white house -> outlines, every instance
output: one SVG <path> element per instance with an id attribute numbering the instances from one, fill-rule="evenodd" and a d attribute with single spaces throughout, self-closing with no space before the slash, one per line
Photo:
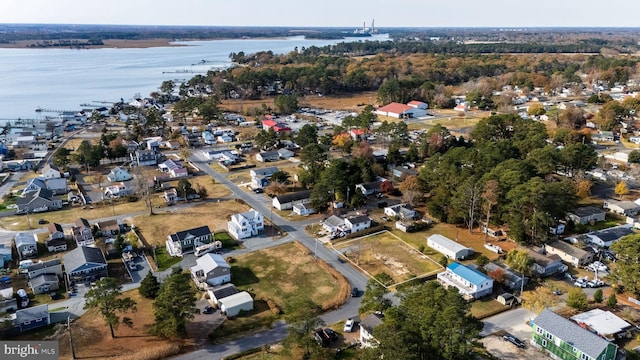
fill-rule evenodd
<path id="1" fill-rule="evenodd" d="M 238 291 L 234 284 L 230 283 L 227 283 L 222 285 L 208 289 L 207 292 L 209 296 L 209 301 L 214 305 L 219 305 L 219 300 L 234 294 L 238 293 Z"/>
<path id="2" fill-rule="evenodd" d="M 372 336 L 374 328 L 382 324 L 383 319 L 383 315 L 380 313 L 375 313 L 371 314 L 361 321 L 359 325 L 360 329 L 360 333 L 359 337 L 360 343 L 362 348 L 369 347 L 375 347 L 380 343 Z"/>
<path id="3" fill-rule="evenodd" d="M 272 206 L 277 209 L 281 211 L 286 210 L 291 210 L 293 207 L 293 203 L 310 199 L 311 194 L 313 190 L 305 190 L 299 191 L 294 193 L 284 194 L 273 197 L 272 202 Z"/>
<path id="4" fill-rule="evenodd" d="M 407 204 L 402 203 L 396 205 L 385 207 L 384 210 L 385 215 L 390 217 L 402 219 L 414 219 L 417 215 L 416 211 L 410 208 Z"/>
<path id="5" fill-rule="evenodd" d="M 360 216 L 355 216 L 347 218 L 344 221 L 346 227 L 353 233 L 366 229 L 371 227 L 371 220 L 368 216 L 364 215 L 358 215 Z"/>
<path id="6" fill-rule="evenodd" d="M 486 295 L 491 294 L 493 287 L 493 279 L 477 270 L 459 263 L 453 262 L 447 266 L 446 270 L 437 275 L 437 280 L 446 288 L 452 286 L 458 289 L 461 295 L 467 299 L 477 299 Z"/>
<path id="7" fill-rule="evenodd" d="M 344 227 L 345 223 L 344 219 L 341 218 L 335 215 L 333 215 L 328 218 L 322 222 L 322 225 L 324 229 L 331 233 L 332 233 L 341 229 Z"/>
<path id="8" fill-rule="evenodd" d="M 134 192 L 126 186 L 123 182 L 118 183 L 118 184 L 105 187 L 104 193 L 105 197 L 109 198 L 113 197 L 114 198 L 130 195 Z"/>
<path id="9" fill-rule="evenodd" d="M 596 207 L 588 206 L 574 209 L 572 212 L 568 213 L 568 217 L 576 224 L 587 224 L 591 222 L 595 222 L 604 221 L 606 217 L 606 212 L 603 210 Z"/>
<path id="10" fill-rule="evenodd" d="M 221 312 L 228 317 L 234 317 L 238 315 L 243 311 L 253 311 L 253 300 L 250 294 L 245 291 L 243 291 L 218 300 L 218 302 Z"/>
<path id="11" fill-rule="evenodd" d="M 130 180 L 132 179 L 132 177 L 124 168 L 118 167 L 116 167 L 111 170 L 107 176 L 107 179 L 112 182 L 118 182 Z"/>
<path id="12" fill-rule="evenodd" d="M 590 243 L 594 244 L 601 247 L 610 247 L 614 242 L 618 240 L 624 236 L 629 235 L 633 233 L 632 224 L 626 224 L 624 225 L 618 226 L 597 231 L 586 234 L 585 235 Z"/>
<path id="13" fill-rule="evenodd" d="M 433 234 L 427 238 L 427 245 L 437 251 L 449 258 L 455 260 L 464 259 L 474 253 L 474 251 L 472 248 L 468 248 L 444 236 L 437 234 Z"/>
<path id="14" fill-rule="evenodd" d="M 640 136 L 633 136 L 629 137 L 629 140 L 631 143 L 640 145 Z"/>
<path id="15" fill-rule="evenodd" d="M 264 230 L 264 216 L 255 209 L 252 209 L 246 212 L 232 215 L 231 220 L 227 222 L 229 234 L 238 239 L 243 239 L 258 235 L 258 233 Z"/>
<path id="16" fill-rule="evenodd" d="M 45 179 L 49 179 L 60 178 L 62 174 L 57 166 L 47 163 L 43 168 L 41 171 L 41 177 Z"/>
<path id="17" fill-rule="evenodd" d="M 226 283 L 231 282 L 231 277 L 230 266 L 221 255 L 217 254 L 208 253 L 196 259 L 196 265 L 190 268 L 190 270 L 192 277 L 199 288 L 206 288 L 209 286 L 217 286 Z"/>
<path id="18" fill-rule="evenodd" d="M 310 200 L 305 200 L 307 201 L 298 201 L 293 203 L 292 208 L 294 214 L 301 216 L 307 216 L 312 214 L 316 212 L 315 211 L 309 204 Z"/>
<path id="19" fill-rule="evenodd" d="M 634 202 L 630 201 L 621 201 L 613 200 L 609 199 L 603 203 L 603 208 L 607 209 L 612 212 L 620 215 L 633 216 L 637 215 L 640 211 L 640 205 Z"/>

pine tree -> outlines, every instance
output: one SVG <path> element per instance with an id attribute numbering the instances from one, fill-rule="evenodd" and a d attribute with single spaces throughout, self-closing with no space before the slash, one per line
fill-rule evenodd
<path id="1" fill-rule="evenodd" d="M 160 284 L 155 276 L 154 276 L 150 270 L 145 277 L 140 283 L 139 292 L 143 297 L 150 299 L 155 299 L 158 295 L 160 288 Z"/>
<path id="2" fill-rule="evenodd" d="M 154 335 L 166 337 L 187 337 L 186 325 L 199 311 L 196 307 L 196 290 L 191 284 L 190 279 L 188 274 L 184 273 L 178 268 L 174 268 L 174 272 L 163 282 L 153 305 L 155 318 L 155 323 L 152 327 L 150 333 Z"/>

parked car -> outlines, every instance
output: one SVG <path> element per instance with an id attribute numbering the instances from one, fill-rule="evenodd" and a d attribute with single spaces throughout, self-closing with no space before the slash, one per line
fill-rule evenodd
<path id="1" fill-rule="evenodd" d="M 48 222 L 47 220 L 43 219 L 39 219 L 38 222 L 38 224 L 47 224 Z"/>
<path id="2" fill-rule="evenodd" d="M 336 341 L 338 338 L 339 337 L 337 332 L 330 328 L 325 328 L 324 331 L 330 339 L 332 341 Z"/>
<path id="3" fill-rule="evenodd" d="M 574 286 L 582 288 L 585 288 L 587 285 L 587 281 L 581 277 L 574 282 Z"/>
<path id="4" fill-rule="evenodd" d="M 212 306 L 205 306 L 203 310 L 202 311 L 203 314 L 212 314 L 216 311 L 215 310 Z"/>
<path id="5" fill-rule="evenodd" d="M 313 336 L 316 341 L 319 345 L 323 347 L 327 347 L 330 343 L 330 339 L 323 329 L 318 329 L 313 332 Z"/>
<path id="6" fill-rule="evenodd" d="M 595 288 L 599 287 L 604 286 L 604 282 L 603 281 L 598 279 L 595 279 L 588 282 L 587 281 L 587 286 L 591 288 Z"/>
<path id="7" fill-rule="evenodd" d="M 353 287 L 351 292 L 351 296 L 354 297 L 358 297 L 359 295 L 359 289 L 357 287 Z"/>
<path id="8" fill-rule="evenodd" d="M 507 341 L 515 345 L 520 348 L 524 348 L 525 347 L 525 343 L 521 340 L 513 335 L 507 333 L 503 335 L 503 340 L 506 341 Z"/>
<path id="9" fill-rule="evenodd" d="M 348 333 L 353 331 L 354 321 L 353 319 L 348 319 L 345 324 L 343 330 L 344 332 Z"/>
<path id="10" fill-rule="evenodd" d="M 566 279 L 572 282 L 575 282 L 576 281 L 576 277 L 573 275 L 567 272 L 564 275 Z"/>
<path id="11" fill-rule="evenodd" d="M 254 193 L 259 194 L 264 192 L 265 191 L 261 188 L 257 188 L 253 190 Z"/>

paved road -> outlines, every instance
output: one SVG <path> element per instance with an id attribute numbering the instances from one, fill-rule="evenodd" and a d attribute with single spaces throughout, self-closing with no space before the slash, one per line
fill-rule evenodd
<path id="1" fill-rule="evenodd" d="M 305 225 L 311 221 L 296 222 L 285 219 L 271 211 L 271 202 L 262 195 L 245 192 L 223 175 L 217 172 L 210 167 L 207 160 L 194 153 L 189 159 L 193 164 L 212 177 L 219 183 L 228 187 L 233 193 L 233 197 L 240 199 L 261 213 L 274 224 L 286 232 L 286 236 L 274 242 L 260 242 L 266 247 L 290 241 L 297 240 L 305 246 L 319 258 L 325 261 L 336 269 L 347 278 L 352 286 L 364 289 L 368 279 L 358 271 L 347 263 L 338 260 L 337 253 L 318 243 L 317 239 L 310 237 L 304 229 Z M 286 324 L 280 322 L 272 329 L 219 345 L 208 345 L 203 348 L 190 353 L 181 355 L 173 358 L 179 360 L 218 359 L 246 350 L 281 341 L 287 336 Z M 321 315 L 326 324 L 332 324 L 350 318 L 357 318 L 361 300 L 360 297 L 351 299 L 338 309 Z"/>

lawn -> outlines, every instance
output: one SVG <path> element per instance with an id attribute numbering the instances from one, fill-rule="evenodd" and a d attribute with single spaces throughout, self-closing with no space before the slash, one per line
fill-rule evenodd
<path id="1" fill-rule="evenodd" d="M 227 187 L 221 184 L 216 184 L 210 176 L 207 175 L 197 176 L 187 179 L 191 184 L 193 189 L 197 190 L 200 186 L 206 189 L 208 198 L 219 198 L 231 195 L 232 193 Z M 175 180 L 168 183 L 173 187 L 177 187 L 179 181 Z"/>
<path id="2" fill-rule="evenodd" d="M 113 216 L 114 212 L 117 215 L 139 212 L 148 210 L 143 200 L 135 202 L 124 202 L 116 204 L 112 207 L 110 203 L 96 203 L 86 207 L 76 206 L 66 207 L 62 210 L 42 213 L 32 214 L 28 216 L 23 215 L 0 218 L 0 226 L 8 230 L 18 231 L 33 228 L 45 227 L 48 225 L 39 225 L 37 220 L 43 219 L 49 222 L 54 222 L 64 224 L 73 223 L 77 218 L 81 217 L 89 219 L 95 219 Z M 29 227 L 29 220 L 31 224 Z"/>
<path id="3" fill-rule="evenodd" d="M 479 319 L 483 319 L 484 318 L 510 309 L 510 307 L 504 305 L 488 296 L 481 299 L 476 300 L 471 303 L 471 309 L 470 311 L 473 316 Z"/>
<path id="4" fill-rule="evenodd" d="M 125 293 L 125 296 L 131 297 L 136 303 L 136 312 L 125 314 L 132 319 L 133 327 L 121 326 L 115 331 L 116 338 L 112 339 L 107 326 L 95 310 L 89 310 L 84 315 L 73 322 L 72 331 L 76 354 L 76 358 L 104 358 L 117 357 L 121 359 L 154 359 L 167 358 L 178 353 L 183 346 L 189 345 L 188 341 L 172 339 L 164 339 L 146 335 L 154 320 L 152 305 L 152 300 L 146 299 L 140 296 L 136 289 Z M 69 344 L 68 332 L 64 331 L 57 337 L 60 345 L 60 359 L 72 359 Z"/>
<path id="5" fill-rule="evenodd" d="M 391 275 L 395 283 L 397 283 L 417 277 L 424 276 L 431 273 L 436 272 L 442 268 L 439 264 L 427 255 L 421 253 L 416 249 L 389 232 L 381 233 L 363 237 L 337 244 L 334 248 L 345 256 L 352 262 L 372 276 L 383 272 Z"/>
<path id="6" fill-rule="evenodd" d="M 223 230 L 227 228 L 227 222 L 231 215 L 235 213 L 244 212 L 249 210 L 247 206 L 233 200 L 228 200 L 215 203 L 204 203 L 187 208 L 178 210 L 171 209 L 151 215 L 146 214 L 127 219 L 128 223 L 135 224 L 141 234 L 150 245 L 156 245 L 160 247 L 164 247 L 167 236 L 175 232 L 206 225 L 214 232 Z"/>
<path id="7" fill-rule="evenodd" d="M 291 297 L 304 295 L 325 309 L 335 308 L 345 301 L 349 293 L 349 285 L 344 277 L 325 264 L 315 261 L 312 255 L 307 249 L 296 243 L 289 243 L 279 246 L 239 256 L 231 263 L 233 283 L 241 290 L 248 290 L 253 294 L 255 299 L 271 300 L 280 307 L 284 306 Z"/>
<path id="8" fill-rule="evenodd" d="M 169 255 L 164 247 L 159 247 L 155 249 L 155 257 L 154 262 L 155 260 L 158 268 L 157 271 L 163 271 L 170 268 L 174 265 L 178 263 L 182 260 L 180 257 L 173 257 Z"/>
<path id="9" fill-rule="evenodd" d="M 436 223 L 434 226 L 424 231 L 412 233 L 404 233 L 395 229 L 392 232 L 397 236 L 418 249 L 421 245 L 426 247 L 426 241 L 427 237 L 433 234 L 440 234 L 450 239 L 454 240 L 463 245 L 474 249 L 476 253 L 468 260 L 474 261 L 480 255 L 484 255 L 492 260 L 497 259 L 500 255 L 490 251 L 484 247 L 484 234 L 476 227 L 471 235 L 467 229 L 450 224 L 442 223 Z M 496 243 L 506 252 L 516 247 L 515 243 L 508 241 L 504 241 Z M 440 255 L 428 248 L 424 252 L 429 255 L 433 255 L 437 254 L 435 258 L 438 259 Z M 490 236 L 488 239 L 491 241 L 493 240 Z"/>

